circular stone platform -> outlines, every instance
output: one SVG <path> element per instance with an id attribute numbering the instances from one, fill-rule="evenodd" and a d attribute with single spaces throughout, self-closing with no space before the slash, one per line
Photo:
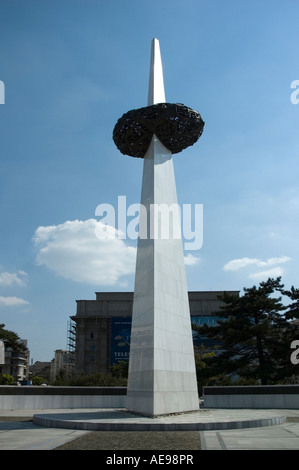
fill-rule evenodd
<path id="1" fill-rule="evenodd" d="M 52 413 L 38 414 L 33 415 L 33 423 L 40 426 L 81 430 L 102 431 L 198 431 L 233 429 L 267 426 L 281 424 L 286 420 L 283 412 L 275 410 L 267 410 L 249 409 L 245 410 L 233 409 L 201 409 L 197 411 L 189 413 L 152 418 L 139 416 L 129 412 L 125 409 L 69 409 L 67 410 L 60 410 Z"/>

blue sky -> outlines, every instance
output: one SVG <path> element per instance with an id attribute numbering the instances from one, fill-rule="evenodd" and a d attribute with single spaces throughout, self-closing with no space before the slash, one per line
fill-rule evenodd
<path id="1" fill-rule="evenodd" d="M 296 91 L 290 84 L 299 78 L 298 41 L 299 4 L 297 0 L 237 0 L 151 0 L 2 0 L 0 4 L 0 80 L 5 84 L 5 104 L 0 104 L 0 322 L 27 340 L 33 362 L 53 359 L 55 349 L 66 349 L 68 320 L 76 311 L 76 299 L 94 299 L 97 291 L 133 290 L 136 243 L 128 239 L 99 240 L 95 235 L 97 205 L 105 203 L 117 207 L 118 196 L 126 196 L 127 204 L 140 203 L 142 160 L 122 155 L 114 145 L 112 134 L 115 123 L 126 111 L 147 105 L 150 50 L 152 38 L 159 38 L 163 64 L 166 100 L 185 104 L 200 112 L 206 124 L 203 135 L 195 145 L 174 156 L 179 204 L 203 204 L 203 244 L 200 250 L 186 252 L 186 271 L 189 290 L 241 290 L 280 274 L 286 287 L 298 287 L 299 233 L 299 106 Z"/>

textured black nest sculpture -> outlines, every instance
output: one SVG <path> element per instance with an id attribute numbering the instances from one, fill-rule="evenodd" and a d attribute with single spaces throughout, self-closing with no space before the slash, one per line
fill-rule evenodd
<path id="1" fill-rule="evenodd" d="M 205 124 L 198 112 L 182 104 L 159 103 L 154 105 L 127 112 L 116 123 L 113 133 L 113 139 L 120 152 L 126 155 L 143 158 L 148 149 L 154 133 L 165 147 L 174 154 L 180 152 L 197 141 L 201 135 Z"/>

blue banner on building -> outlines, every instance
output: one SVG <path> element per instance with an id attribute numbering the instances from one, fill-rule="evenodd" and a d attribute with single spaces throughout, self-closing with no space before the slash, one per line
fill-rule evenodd
<path id="1" fill-rule="evenodd" d="M 111 348 L 110 361 L 111 365 L 116 364 L 121 361 L 129 361 L 130 350 L 131 328 L 132 321 L 130 317 L 115 317 L 111 319 Z M 207 348 L 212 348 L 218 343 L 212 339 L 202 336 L 196 331 L 192 329 L 193 341 L 195 347 L 205 346 Z M 195 324 L 199 326 L 205 324 L 211 326 L 215 326 L 219 317 L 213 316 L 191 316 L 191 324 Z"/>
<path id="2" fill-rule="evenodd" d="M 116 317 L 111 319 L 111 365 L 116 364 L 120 361 L 128 361 L 129 359 L 130 344 L 131 334 L 131 318 L 120 317 Z"/>

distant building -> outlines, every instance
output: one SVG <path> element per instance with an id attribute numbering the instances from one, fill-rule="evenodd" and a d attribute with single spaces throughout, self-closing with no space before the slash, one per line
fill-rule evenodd
<path id="1" fill-rule="evenodd" d="M 73 355 L 68 351 L 59 349 L 55 351 L 55 358 L 51 361 L 50 378 L 50 382 L 52 383 L 60 376 L 66 378 L 71 376 L 73 371 Z"/>
<path id="2" fill-rule="evenodd" d="M 73 345 L 74 357 L 74 370 L 76 374 L 103 372 L 108 372 L 111 366 L 121 360 L 128 361 L 130 352 L 130 339 L 133 302 L 133 292 L 102 292 L 96 294 L 96 300 L 77 300 L 77 310 L 76 315 L 70 317 L 73 323 L 70 330 L 75 337 L 69 337 Z M 205 323 L 212 324 L 217 321 L 217 316 L 221 303 L 217 296 L 223 291 L 193 291 L 188 293 L 190 309 L 191 323 L 201 325 Z M 204 344 L 211 347 L 211 342 L 206 338 L 201 337 L 194 331 L 193 340 L 195 345 Z M 239 291 L 230 291 L 231 294 L 239 295 Z"/>
<path id="3" fill-rule="evenodd" d="M 50 379 L 50 375 L 51 363 L 49 362 L 36 361 L 34 364 L 30 365 L 29 369 L 30 371 L 30 376 L 31 378 L 36 376 L 44 378 L 45 382 L 45 383 L 49 383 Z"/>
<path id="4" fill-rule="evenodd" d="M 24 381 L 28 381 L 29 377 L 29 359 L 30 353 L 28 349 L 22 352 L 13 350 L 11 347 L 5 347 L 5 364 L 0 364 L 0 374 L 8 374 L 13 377 L 16 384 L 20 383 Z M 24 344 L 27 349 L 27 340 L 21 339 L 19 341 Z"/>

